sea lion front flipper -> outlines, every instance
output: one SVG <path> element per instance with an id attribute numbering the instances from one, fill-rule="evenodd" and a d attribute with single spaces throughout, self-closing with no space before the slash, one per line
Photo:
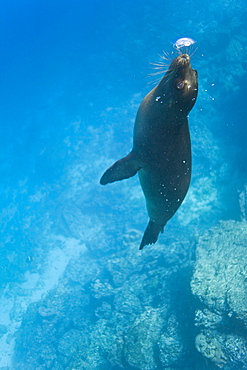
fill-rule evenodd
<path id="1" fill-rule="evenodd" d="M 135 175 L 141 167 L 142 166 L 139 166 L 138 162 L 133 152 L 130 152 L 127 156 L 119 160 L 106 170 L 100 180 L 100 184 L 103 185 L 117 181 L 118 181 L 129 178 Z"/>
<path id="2" fill-rule="evenodd" d="M 160 232 L 163 233 L 165 225 L 161 225 L 157 224 L 150 220 L 147 227 L 145 231 L 139 248 L 140 250 L 144 248 L 145 245 L 153 244 L 157 242 L 158 236 Z"/>

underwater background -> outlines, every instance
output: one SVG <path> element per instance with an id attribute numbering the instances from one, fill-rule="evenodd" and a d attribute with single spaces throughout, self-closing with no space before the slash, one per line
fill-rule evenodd
<path id="1" fill-rule="evenodd" d="M 247 136 L 246 121 L 247 49 L 246 4 L 245 0 L 171 1 L 119 1 L 12 0 L 0 3 L 0 90 L 1 98 L 0 121 L 1 230 L 0 253 L 0 370 L 83 369 L 87 370 L 220 369 L 247 369 Z M 191 64 L 199 73 L 199 92 L 196 104 L 189 117 L 193 157 L 193 169 L 191 186 L 183 205 L 168 223 L 158 242 L 139 251 L 138 247 L 148 220 L 144 197 L 137 177 L 105 187 L 99 186 L 99 179 L 107 167 L 130 151 L 135 117 L 140 102 L 153 86 L 154 77 L 147 77 L 152 71 L 150 63 L 160 61 L 163 51 L 168 52 L 171 61 L 177 54 L 172 45 L 179 37 L 190 37 L 197 41 L 197 50 L 192 57 Z"/>

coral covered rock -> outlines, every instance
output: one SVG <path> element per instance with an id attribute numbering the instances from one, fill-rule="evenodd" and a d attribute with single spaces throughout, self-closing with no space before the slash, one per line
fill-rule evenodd
<path id="1" fill-rule="evenodd" d="M 196 312 L 195 323 L 200 329 L 195 341 L 197 350 L 205 357 L 209 359 L 218 367 L 239 369 L 246 368 L 247 364 L 247 343 L 246 339 L 247 331 L 247 264 L 246 260 L 247 240 L 247 224 L 244 222 L 229 221 L 225 222 L 221 222 L 215 227 L 205 233 L 199 240 L 196 253 L 196 261 L 194 274 L 191 283 L 191 288 L 194 295 L 199 298 L 200 306 Z"/>

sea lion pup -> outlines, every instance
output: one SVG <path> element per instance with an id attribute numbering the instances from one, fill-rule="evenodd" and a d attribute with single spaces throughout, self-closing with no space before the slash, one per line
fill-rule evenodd
<path id="1" fill-rule="evenodd" d="M 183 201 L 189 188 L 191 173 L 191 144 L 187 116 L 194 105 L 197 97 L 198 87 L 197 71 L 191 68 L 189 54 L 181 54 L 174 59 L 165 75 L 156 87 L 148 93 L 141 103 L 137 113 L 134 129 L 133 148 L 129 154 L 112 165 L 101 177 L 100 184 L 104 185 L 131 177 L 138 173 L 142 189 L 145 196 L 147 209 L 150 220 L 142 238 L 140 249 L 147 245 L 155 243 L 167 222 L 175 213 Z"/>

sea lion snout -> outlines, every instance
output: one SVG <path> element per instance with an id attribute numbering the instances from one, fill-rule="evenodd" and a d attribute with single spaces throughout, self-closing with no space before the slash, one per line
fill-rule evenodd
<path id="1" fill-rule="evenodd" d="M 171 64 L 170 68 L 173 70 L 174 69 L 178 69 L 191 66 L 190 65 L 190 58 L 188 54 L 181 54 L 175 58 Z"/>
<path id="2" fill-rule="evenodd" d="M 183 61 L 184 62 L 189 63 L 190 62 L 190 58 L 188 54 L 183 54 L 179 56 L 178 59 L 179 60 Z"/>

